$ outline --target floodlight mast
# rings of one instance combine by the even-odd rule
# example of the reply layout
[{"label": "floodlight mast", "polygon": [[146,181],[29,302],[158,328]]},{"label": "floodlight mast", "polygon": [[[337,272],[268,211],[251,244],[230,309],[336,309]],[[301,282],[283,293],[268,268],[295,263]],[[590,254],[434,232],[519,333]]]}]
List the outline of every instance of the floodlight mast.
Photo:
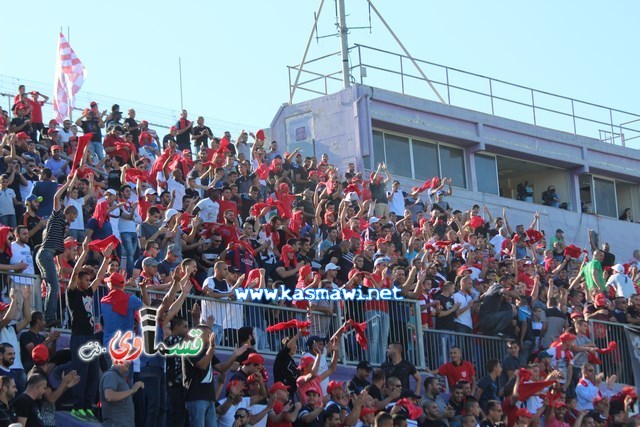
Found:
[{"label": "floodlight mast", "polygon": [[350,73],[349,58],[348,35],[348,28],[346,23],[345,0],[337,0],[338,8],[338,14],[339,22],[338,27],[341,44],[342,71],[343,85],[343,89],[347,89],[351,86]]}]

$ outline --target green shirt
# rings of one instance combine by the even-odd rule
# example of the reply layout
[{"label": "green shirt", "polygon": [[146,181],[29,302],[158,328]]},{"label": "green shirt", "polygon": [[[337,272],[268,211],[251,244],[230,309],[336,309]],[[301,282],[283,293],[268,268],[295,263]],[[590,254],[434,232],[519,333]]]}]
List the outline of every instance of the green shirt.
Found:
[{"label": "green shirt", "polygon": [[[585,280],[587,288],[590,291],[597,288],[603,291],[605,290],[603,274],[603,269],[602,265],[599,261],[594,259],[586,264],[583,270],[582,274]],[[601,285],[594,281],[594,272],[596,273],[598,278]]]}]

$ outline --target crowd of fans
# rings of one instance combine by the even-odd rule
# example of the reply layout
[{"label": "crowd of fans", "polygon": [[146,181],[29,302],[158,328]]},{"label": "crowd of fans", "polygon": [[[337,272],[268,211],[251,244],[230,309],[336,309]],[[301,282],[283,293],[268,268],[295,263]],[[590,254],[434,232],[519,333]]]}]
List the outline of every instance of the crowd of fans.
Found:
[{"label": "crowd of fans", "polygon": [[[633,414],[638,395],[633,387],[614,391],[616,372],[595,373],[600,357],[615,357],[617,350],[598,329],[590,337],[588,319],[640,325],[639,251],[625,264],[590,232],[591,249],[587,251],[568,243],[561,228],[548,237],[535,214],[529,226],[509,224],[506,209],[498,213],[479,206],[452,208],[445,198],[453,193],[451,179],[437,177],[404,192],[382,162],[367,176],[350,163],[345,171],[338,170],[325,152],[320,159],[282,150],[276,141],[267,142],[264,132],[216,135],[199,116],[193,123],[185,111],[162,139],[132,108],[124,120],[118,104],[102,112],[94,101],[77,120],[44,124],[41,109],[48,97],[21,87],[11,111],[0,116],[3,155],[0,161],[0,261],[2,296],[0,327],[0,427],[16,421],[28,426],[55,425],[55,410],[68,408],[77,419],[112,426],[407,426],[615,426],[640,424]],[[203,347],[196,356],[145,354],[130,362],[108,354],[87,361],[80,351],[96,339],[106,348],[124,332],[143,334],[139,311],[146,306],[157,309],[156,340],[170,347],[199,340]],[[289,289],[397,289],[404,299],[419,301],[420,312],[404,301],[272,301],[256,299],[246,306],[232,303],[239,288],[280,288]],[[504,360],[483,360],[487,372],[476,372],[476,364],[457,341],[458,333],[504,337],[508,350]],[[419,373],[406,355],[416,351],[413,334],[438,329],[446,339],[449,360],[427,359],[428,371]],[[359,362],[352,379],[345,384],[332,378],[343,350]],[[69,348],[58,348],[59,328],[71,330]],[[267,372],[261,351],[277,352],[272,372]],[[215,353],[221,344],[235,349],[227,358]],[[35,297],[44,299],[44,312],[31,311]],[[342,345],[349,329],[357,331],[350,345]],[[270,331],[277,325],[296,328],[277,334]],[[42,288],[31,279],[36,274],[43,278]],[[408,328],[416,318],[423,331]]]}]

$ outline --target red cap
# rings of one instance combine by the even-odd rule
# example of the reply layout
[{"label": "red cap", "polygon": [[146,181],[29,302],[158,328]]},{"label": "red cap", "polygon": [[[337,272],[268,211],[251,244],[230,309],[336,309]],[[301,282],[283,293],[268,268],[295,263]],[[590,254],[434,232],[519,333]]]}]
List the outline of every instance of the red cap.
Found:
[{"label": "red cap", "polygon": [[250,353],[245,361],[242,362],[243,365],[248,364],[264,364],[264,359],[260,354],[256,353]]},{"label": "red cap", "polygon": [[269,393],[272,394],[279,390],[281,390],[288,391],[289,387],[283,384],[283,383],[279,381],[275,383],[269,388]]},{"label": "red cap", "polygon": [[170,131],[175,131],[178,129],[174,126],[173,125],[170,129]]},{"label": "red cap", "polygon": [[576,336],[568,332],[565,332],[559,336],[559,340],[561,343],[565,343],[570,342],[576,340]]},{"label": "red cap", "polygon": [[337,380],[333,380],[328,383],[326,391],[327,391],[327,394],[331,394],[332,391],[338,388],[342,388],[344,382],[336,381]]},{"label": "red cap", "polygon": [[147,126],[148,125],[148,121],[146,120],[142,120],[140,124],[143,126]]},{"label": "red cap", "polygon": [[31,139],[29,135],[27,133],[23,132],[20,132],[16,134],[16,138],[21,139],[25,139],[29,140]]},{"label": "red cap", "polygon": [[360,418],[362,419],[367,415],[376,413],[376,409],[363,407],[360,412],[361,412]]},{"label": "red cap", "polygon": [[465,265],[462,265],[462,266],[458,268],[457,273],[458,276],[461,276],[464,272],[469,271],[467,272],[472,272],[471,268]]},{"label": "red cap", "polygon": [[47,133],[49,134],[47,135],[51,135],[59,132],[57,131],[59,130],[52,128],[50,129],[49,129]]},{"label": "red cap", "polygon": [[58,145],[53,145],[51,148],[51,152],[58,150],[58,151],[62,151],[61,147]]},{"label": "red cap", "polygon": [[47,347],[43,344],[39,344],[33,348],[31,353],[32,359],[35,365],[42,365],[46,363],[49,359],[49,351]]},{"label": "red cap", "polygon": [[574,311],[576,312],[572,312],[570,316],[571,319],[583,319],[584,317],[582,313],[578,311]]},{"label": "red cap", "polygon": [[606,306],[606,298],[604,294],[605,293],[597,293],[594,298],[594,302],[597,307],[602,307]]},{"label": "red cap", "polygon": [[120,274],[116,272],[117,273],[112,273],[107,279],[108,282],[110,282],[112,287],[124,287],[125,281],[124,277]]},{"label": "red cap", "polygon": [[554,408],[558,408],[565,407],[567,406],[565,402],[561,400],[555,400],[552,405]]},{"label": "red cap", "polygon": [[621,391],[625,396],[629,396],[634,399],[637,399],[638,397],[635,387],[629,386],[624,386]]},{"label": "red cap", "polygon": [[310,265],[305,265],[299,269],[299,277],[304,278],[305,278],[311,273],[312,269]]},{"label": "red cap", "polygon": [[307,367],[307,366],[311,366],[315,362],[315,358],[311,356],[305,356],[303,357],[302,357],[298,366],[298,369],[303,369]]},{"label": "red cap", "polygon": [[66,238],[64,241],[64,245],[65,249],[80,246],[80,243],[76,241],[73,237],[69,237],[71,238]]}]

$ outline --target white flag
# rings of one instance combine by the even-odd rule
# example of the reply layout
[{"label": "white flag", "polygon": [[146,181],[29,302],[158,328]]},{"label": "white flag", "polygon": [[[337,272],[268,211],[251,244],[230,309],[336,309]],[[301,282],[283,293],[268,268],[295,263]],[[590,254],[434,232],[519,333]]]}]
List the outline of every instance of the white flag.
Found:
[{"label": "white flag", "polygon": [[53,102],[53,107],[56,114],[56,120],[61,123],[70,116],[75,103],[75,96],[84,82],[86,72],[82,63],[68,43],[63,34],[60,33],[57,59],[56,64],[56,71]]}]

